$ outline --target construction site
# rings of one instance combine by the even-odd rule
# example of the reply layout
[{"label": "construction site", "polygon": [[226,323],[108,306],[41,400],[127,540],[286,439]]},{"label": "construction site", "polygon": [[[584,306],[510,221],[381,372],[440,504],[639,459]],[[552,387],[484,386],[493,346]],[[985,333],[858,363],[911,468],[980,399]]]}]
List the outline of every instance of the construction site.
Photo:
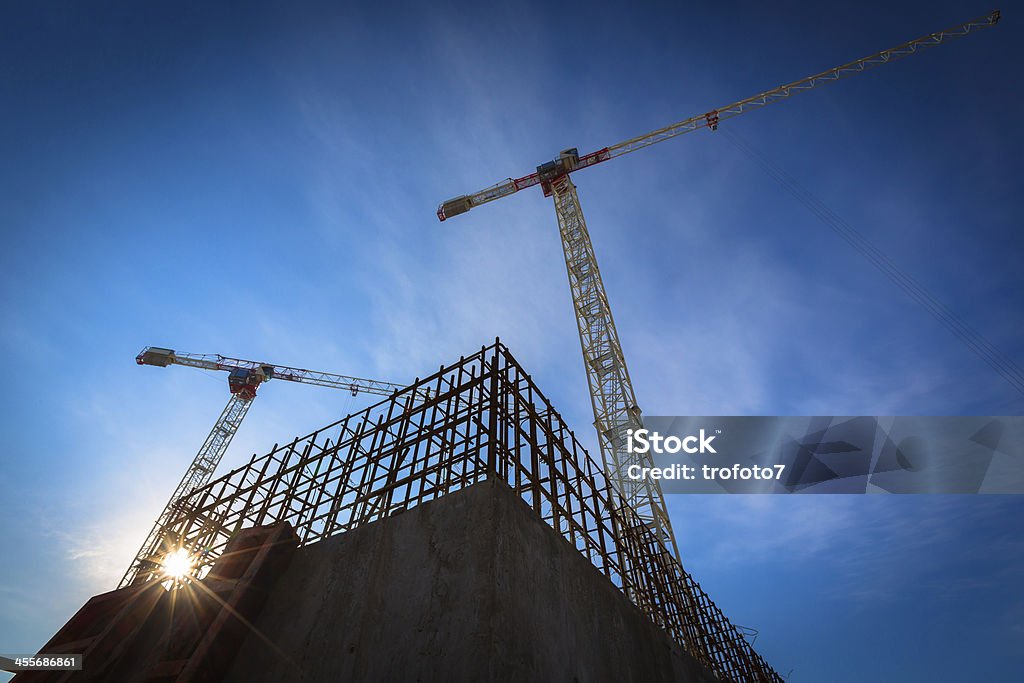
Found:
[{"label": "construction site", "polygon": [[[580,680],[780,680],[643,521],[613,492],[602,470],[504,346],[497,342],[421,380],[368,409],[284,445],[176,500],[162,530],[164,558],[184,547],[188,552],[184,576],[196,578],[166,590],[167,564],[136,565],[122,589],[94,597],[41,651],[47,653],[82,652],[88,667],[81,673],[106,680],[514,680],[574,677]],[[75,673],[20,674],[16,680],[60,680]]]},{"label": "construction site", "polygon": [[[38,660],[75,655],[73,666],[13,668],[16,683],[71,681],[177,682],[208,681],[652,681],[760,683],[787,680],[754,646],[755,631],[732,622],[685,567],[687,541],[674,533],[666,499],[657,481],[626,477],[630,465],[652,466],[652,459],[625,448],[627,435],[645,425],[572,174],[687,133],[716,131],[732,118],[994,26],[1001,20],[997,11],[587,153],[571,147],[525,175],[441,202],[435,213],[440,222],[537,185],[553,202],[587,383],[598,452],[588,452],[578,435],[590,425],[571,425],[499,338],[405,384],[153,346],[145,347],[135,360],[147,368],[190,367],[227,377],[228,402],[147,535],[116,588],[88,600],[37,652]],[[374,403],[301,437],[286,436],[226,473],[220,463],[264,383],[302,383],[374,398]],[[1023,376],[975,339],[1003,377],[1016,387]]]}]

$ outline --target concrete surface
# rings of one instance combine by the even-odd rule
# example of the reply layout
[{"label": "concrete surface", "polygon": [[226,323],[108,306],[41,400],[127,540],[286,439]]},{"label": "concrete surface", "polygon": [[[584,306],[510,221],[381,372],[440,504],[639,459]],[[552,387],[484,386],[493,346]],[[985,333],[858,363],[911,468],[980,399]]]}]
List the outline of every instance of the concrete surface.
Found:
[{"label": "concrete surface", "polygon": [[596,681],[716,681],[634,606],[574,548],[540,520],[503,481],[490,480],[395,516],[297,550],[254,624],[266,641],[251,632],[243,643],[226,681],[562,681],[573,683]]}]

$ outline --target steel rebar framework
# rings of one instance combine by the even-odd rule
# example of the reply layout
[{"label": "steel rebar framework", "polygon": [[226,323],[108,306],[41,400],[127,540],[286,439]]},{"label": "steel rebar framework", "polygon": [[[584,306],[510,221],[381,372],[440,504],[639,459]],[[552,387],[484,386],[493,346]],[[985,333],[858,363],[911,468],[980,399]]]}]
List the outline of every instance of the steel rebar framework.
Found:
[{"label": "steel rebar framework", "polygon": [[[286,521],[292,524],[303,546],[369,523],[494,477],[502,479],[551,527],[570,543],[649,617],[700,662],[726,681],[779,681],[783,680],[754,650],[653,532],[608,483],[601,466],[591,457],[505,346],[497,342],[378,403],[309,435],[279,447],[180,499],[164,532],[198,555],[200,567],[209,567],[222,552],[229,538],[243,528]],[[431,400],[416,399],[421,390],[429,390]],[[158,581],[158,573],[142,577]]]}]

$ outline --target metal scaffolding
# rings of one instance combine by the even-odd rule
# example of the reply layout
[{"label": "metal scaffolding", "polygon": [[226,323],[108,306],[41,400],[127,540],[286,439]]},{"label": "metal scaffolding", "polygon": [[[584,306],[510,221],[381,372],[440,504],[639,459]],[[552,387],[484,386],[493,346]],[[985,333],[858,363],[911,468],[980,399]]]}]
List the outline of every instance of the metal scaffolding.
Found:
[{"label": "metal scaffolding", "polygon": [[[607,481],[602,466],[591,457],[505,346],[497,342],[378,403],[309,435],[281,446],[178,500],[164,531],[195,555],[200,568],[211,566],[232,536],[244,528],[287,521],[294,527],[302,545],[345,532],[494,477],[506,482],[540,518],[569,542],[651,619],[699,661],[725,681],[779,681],[783,680],[756,652],[664,545],[664,537],[652,530]],[[141,580],[160,580],[155,571]],[[429,401],[419,398],[424,389],[430,392]]]}]

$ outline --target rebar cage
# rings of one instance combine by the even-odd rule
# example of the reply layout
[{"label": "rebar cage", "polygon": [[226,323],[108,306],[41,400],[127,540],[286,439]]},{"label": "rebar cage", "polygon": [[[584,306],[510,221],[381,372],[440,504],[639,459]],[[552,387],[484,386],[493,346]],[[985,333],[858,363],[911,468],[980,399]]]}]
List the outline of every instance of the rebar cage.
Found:
[{"label": "rebar cage", "polygon": [[[399,391],[382,402],[260,456],[179,500],[163,535],[170,543],[196,552],[199,576],[222,552],[229,538],[243,528],[288,521],[304,545],[347,531],[494,477],[502,478],[549,526],[557,531],[674,640],[724,681],[779,681],[783,680],[755,651],[657,537],[609,485],[601,469],[504,345],[497,342]],[[133,583],[162,578],[154,568],[137,568]],[[426,389],[431,399],[421,399]]]}]

